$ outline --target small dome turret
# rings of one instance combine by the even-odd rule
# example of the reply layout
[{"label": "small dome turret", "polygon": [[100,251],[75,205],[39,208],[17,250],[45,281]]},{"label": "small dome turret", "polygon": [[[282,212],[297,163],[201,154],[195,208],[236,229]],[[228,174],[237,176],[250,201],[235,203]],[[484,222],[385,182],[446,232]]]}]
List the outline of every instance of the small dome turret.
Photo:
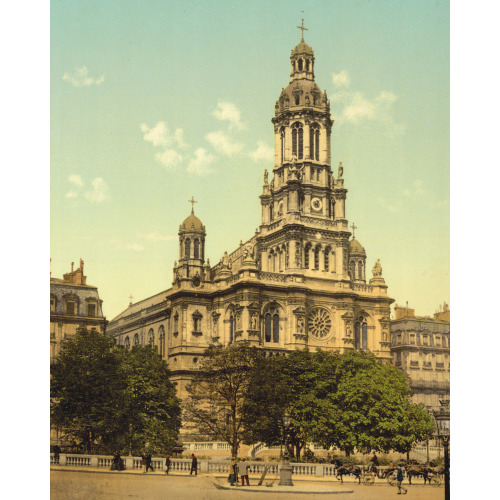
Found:
[{"label": "small dome turret", "polygon": [[179,233],[190,233],[197,232],[205,234],[205,228],[200,219],[194,215],[193,211],[182,223],[179,228]]},{"label": "small dome turret", "polygon": [[366,254],[365,250],[361,244],[357,240],[353,238],[350,242],[350,255],[355,256],[353,255],[360,256],[365,256],[366,258]]}]

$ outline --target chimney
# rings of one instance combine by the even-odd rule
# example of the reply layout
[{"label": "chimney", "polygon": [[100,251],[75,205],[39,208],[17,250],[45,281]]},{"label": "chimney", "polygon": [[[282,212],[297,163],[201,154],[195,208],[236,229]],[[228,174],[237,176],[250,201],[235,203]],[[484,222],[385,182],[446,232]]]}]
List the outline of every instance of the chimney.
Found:
[{"label": "chimney", "polygon": [[71,273],[75,272],[74,271],[74,262],[71,262]]}]

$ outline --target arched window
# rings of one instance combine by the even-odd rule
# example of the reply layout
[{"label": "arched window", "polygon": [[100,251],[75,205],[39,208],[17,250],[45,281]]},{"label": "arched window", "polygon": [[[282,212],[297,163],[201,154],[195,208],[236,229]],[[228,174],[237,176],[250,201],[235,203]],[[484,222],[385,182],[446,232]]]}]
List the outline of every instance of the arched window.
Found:
[{"label": "arched window", "polygon": [[316,129],[314,134],[315,144],[315,155],[314,157],[316,161],[319,161],[319,129]]},{"label": "arched window", "polygon": [[354,324],[354,345],[355,349],[362,350],[368,350],[367,331],[367,323],[365,318],[361,318]]},{"label": "arched window", "polygon": [[310,63],[309,59],[307,59],[306,62],[306,71],[309,71]]},{"label": "arched window", "polygon": [[163,325],[161,325],[158,330],[159,338],[160,356],[163,358],[166,352],[165,349],[165,331]]},{"label": "arched window", "polygon": [[331,249],[330,247],[327,247],[324,252],[324,270],[328,272],[329,270],[329,256]]},{"label": "arched window", "polygon": [[363,265],[362,261],[359,261],[358,264],[358,279],[361,280],[363,279]]},{"label": "arched window", "polygon": [[355,279],[355,263],[356,262],[352,261],[350,263],[350,275],[351,279]]},{"label": "arched window", "polygon": [[314,268],[315,270],[319,270],[320,268],[320,256],[321,246],[319,245],[317,245],[314,251]]},{"label": "arched window", "polygon": [[134,346],[138,346],[139,344],[139,335],[136,333],[134,336]]},{"label": "arched window", "polygon": [[285,140],[285,133],[284,128],[281,128],[280,133],[280,144],[281,160],[281,164],[284,160]]},{"label": "arched window", "polygon": [[125,339],[124,344],[124,348],[128,350],[130,349],[130,340],[128,336]]},{"label": "arched window", "polygon": [[307,243],[305,246],[304,251],[304,268],[308,269],[309,267],[309,262],[310,250],[312,246],[312,244],[311,243]]},{"label": "arched window", "polygon": [[310,126],[310,134],[309,138],[310,146],[310,158],[319,161],[319,127],[316,123]]},{"label": "arched window", "polygon": [[229,334],[229,344],[231,344],[233,343],[235,327],[235,318],[233,313],[230,315],[229,322],[230,329]]},{"label": "arched window", "polygon": [[303,70],[303,61],[304,60],[300,59],[298,61],[298,70],[301,71]]},{"label": "arched window", "polygon": [[155,345],[154,344],[154,333],[153,329],[150,329],[148,333],[148,344],[151,346]]},{"label": "arched window", "polygon": [[303,159],[303,132],[302,123],[296,122],[292,127],[292,155],[299,159]]},{"label": "arched window", "polygon": [[185,258],[190,258],[190,245],[191,241],[188,237],[185,241]]},{"label": "arched window", "polygon": [[276,308],[270,308],[268,312],[265,315],[264,326],[265,324],[265,342],[279,343],[279,316],[278,312]]},{"label": "arched window", "polygon": [[197,259],[199,258],[199,245],[200,243],[198,239],[195,239],[194,242],[193,246],[194,248],[194,258]]}]

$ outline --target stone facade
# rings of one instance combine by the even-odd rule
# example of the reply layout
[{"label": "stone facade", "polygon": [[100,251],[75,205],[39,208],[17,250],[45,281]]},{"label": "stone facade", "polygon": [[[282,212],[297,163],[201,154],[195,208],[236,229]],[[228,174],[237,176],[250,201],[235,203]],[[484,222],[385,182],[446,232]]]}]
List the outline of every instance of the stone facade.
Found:
[{"label": "stone facade", "polygon": [[409,377],[411,386],[414,392],[413,402],[422,405],[429,410],[436,410],[440,408],[439,399],[449,398],[450,388],[450,312],[448,306],[444,303],[443,310],[435,313],[433,318],[416,316],[414,310],[395,305],[395,319],[391,321],[391,349],[395,365],[401,368]]},{"label": "stone facade", "polygon": [[105,332],[107,322],[102,310],[102,301],[99,297],[97,287],[86,284],[86,276],[84,276],[84,262],[80,258],[80,267],[74,271],[74,263],[71,263],[71,272],[63,275],[63,280],[50,277],[50,355],[51,361],[59,354],[62,340],[71,338],[80,326],[95,330],[101,333]]},{"label": "stone facade", "polygon": [[181,398],[186,395],[186,388],[206,348],[211,344],[224,345],[245,340],[275,356],[300,348],[332,350],[367,349],[384,362],[392,361],[389,336],[391,303],[379,261],[374,265],[373,278],[366,282],[366,252],[360,243],[351,236],[346,215],[347,190],[344,185],[343,166],[339,164],[335,177],[332,170],[330,144],[332,123],[329,100],[314,81],[314,52],[303,40],[292,50],[290,83],[281,93],[276,103],[274,116],[275,160],[271,175],[265,170],[261,198],[262,222],[256,233],[230,253],[225,252],[219,262],[212,266],[205,256],[206,229],[193,210],[179,228],[179,261],[174,264],[172,286],[157,294],[131,305],[111,321],[107,330],[124,348],[151,343],[168,363]]}]

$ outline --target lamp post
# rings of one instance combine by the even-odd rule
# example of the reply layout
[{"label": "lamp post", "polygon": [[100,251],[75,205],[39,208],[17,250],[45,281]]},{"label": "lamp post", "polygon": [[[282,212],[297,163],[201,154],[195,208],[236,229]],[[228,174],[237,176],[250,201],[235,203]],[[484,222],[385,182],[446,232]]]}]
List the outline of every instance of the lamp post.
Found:
[{"label": "lamp post", "polygon": [[131,422],[129,425],[129,455],[131,458],[132,454],[132,434],[133,426]]},{"label": "lamp post", "polygon": [[278,485],[281,486],[293,486],[292,477],[292,467],[288,461],[289,455],[288,456],[287,439],[287,430],[290,423],[290,417],[287,411],[283,417],[283,434],[284,450],[283,462],[280,469],[280,479]]},{"label": "lamp post", "polygon": [[438,435],[443,444],[444,450],[444,465],[445,487],[445,500],[449,500],[450,498],[449,456],[450,428],[450,410],[449,408],[450,400],[440,400],[441,408],[437,411],[433,411]]}]

